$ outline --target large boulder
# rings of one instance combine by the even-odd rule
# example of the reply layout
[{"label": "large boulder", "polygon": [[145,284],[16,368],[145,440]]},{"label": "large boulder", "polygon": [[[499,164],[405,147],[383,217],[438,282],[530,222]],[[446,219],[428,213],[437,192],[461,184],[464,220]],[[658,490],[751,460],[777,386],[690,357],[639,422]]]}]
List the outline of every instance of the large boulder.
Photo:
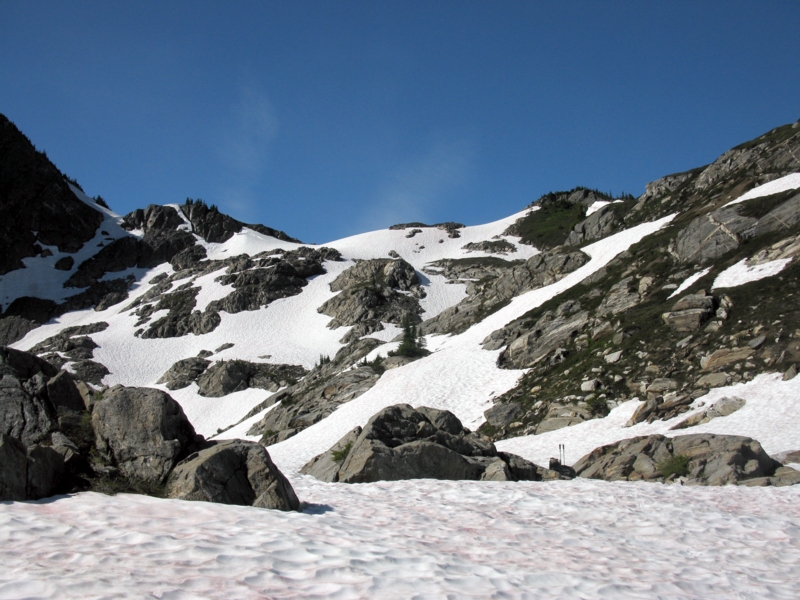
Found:
[{"label": "large boulder", "polygon": [[58,369],[47,361],[32,354],[9,348],[0,348],[0,432],[21,440],[27,447],[49,438],[51,432],[57,428],[59,415],[66,411],[80,411],[84,409],[84,403],[70,375]]},{"label": "large boulder", "polygon": [[27,461],[26,448],[22,442],[0,431],[0,501],[19,501],[27,499]]},{"label": "large boulder", "polygon": [[13,501],[34,500],[49,496],[59,490],[65,475],[64,457],[53,447],[36,444],[28,448],[19,440],[0,432],[0,501]]},{"label": "large boulder", "polygon": [[172,498],[251,506],[288,511],[299,509],[299,502],[290,483],[272,462],[266,449],[259,444],[242,440],[229,440],[220,442],[193,454],[176,466],[168,480],[168,496]]},{"label": "large boulder", "polygon": [[758,479],[764,485],[781,485],[786,483],[776,471],[782,465],[764,452],[759,442],[747,437],[704,433],[668,438],[661,435],[646,436],[627,439],[595,449],[572,466],[580,477],[613,481],[623,480],[632,481],[670,481],[678,478],[690,485],[718,485],[735,484]]},{"label": "large boulder", "polygon": [[413,408],[405,403],[388,407],[372,417],[363,429],[357,428],[351,431],[327,452],[315,457],[300,471],[327,482],[362,483],[386,480],[399,480],[425,478],[455,480],[459,479],[516,481],[522,479],[540,480],[549,477],[548,471],[517,456],[498,452],[490,441],[464,428],[460,421],[451,412],[425,407]]},{"label": "large boulder", "polygon": [[673,330],[679,332],[690,332],[696,330],[704,323],[713,316],[717,306],[717,300],[712,296],[706,295],[705,291],[701,291],[696,294],[687,295],[678,300],[670,312],[664,313],[662,316],[663,321]]},{"label": "large boulder", "polygon": [[147,482],[162,483],[176,463],[187,454],[197,440],[194,429],[179,404],[166,393],[157,389],[116,386],[105,393],[104,397],[93,406],[92,422],[96,435],[96,445],[100,453],[117,467],[122,475],[128,478]]}]

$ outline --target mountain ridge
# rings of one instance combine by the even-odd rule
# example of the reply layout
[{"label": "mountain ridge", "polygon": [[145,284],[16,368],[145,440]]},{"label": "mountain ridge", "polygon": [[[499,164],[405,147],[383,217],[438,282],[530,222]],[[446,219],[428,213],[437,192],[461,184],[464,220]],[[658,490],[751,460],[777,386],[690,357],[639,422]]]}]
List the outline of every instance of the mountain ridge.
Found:
[{"label": "mountain ridge", "polygon": [[[215,439],[242,438],[268,446],[277,465],[295,474],[309,458],[332,447],[346,432],[395,402],[412,402],[451,412],[491,442],[518,447],[523,458],[543,460],[524,448],[592,424],[616,422],[622,410],[630,436],[648,426],[655,433],[682,423],[688,434],[710,423],[704,401],[718,389],[749,385],[779,370],[788,377],[800,360],[800,317],[791,300],[800,292],[796,258],[800,252],[800,196],[795,174],[800,170],[800,122],[781,126],[726,152],[711,164],[651,182],[642,196],[615,198],[584,188],[547,194],[517,214],[486,225],[408,223],[331,242],[324,246],[306,245],[278,230],[242,223],[199,201],[138,209],[121,218],[84,195],[30,146],[23,154],[44,165],[46,175],[100,217],[91,237],[79,227],[74,241],[30,230],[8,233],[2,243],[12,249],[26,242],[0,280],[0,342],[35,353],[83,384],[90,398],[118,385],[159,389],[171,395],[200,434]],[[426,356],[394,356],[406,322],[417,326],[431,353]],[[31,170],[6,168],[3,181],[30,178]],[[3,202],[3,222],[12,224],[18,202]],[[800,441],[790,438],[768,452],[796,451]],[[713,420],[717,424],[737,421],[728,413]]]}]

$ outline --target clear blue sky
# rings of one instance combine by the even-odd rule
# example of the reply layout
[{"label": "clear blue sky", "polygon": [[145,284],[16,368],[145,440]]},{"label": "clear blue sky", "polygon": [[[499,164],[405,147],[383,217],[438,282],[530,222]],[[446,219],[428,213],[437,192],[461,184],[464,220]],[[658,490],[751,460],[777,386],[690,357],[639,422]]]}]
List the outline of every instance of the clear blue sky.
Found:
[{"label": "clear blue sky", "polygon": [[800,116],[800,1],[662,2],[412,1],[156,2],[0,0],[0,109],[90,195],[102,195],[116,212],[199,197],[242,220],[263,223],[309,242],[322,242],[404,221],[483,223],[516,212],[545,192],[581,185],[639,195],[648,181],[710,162],[730,147]]}]

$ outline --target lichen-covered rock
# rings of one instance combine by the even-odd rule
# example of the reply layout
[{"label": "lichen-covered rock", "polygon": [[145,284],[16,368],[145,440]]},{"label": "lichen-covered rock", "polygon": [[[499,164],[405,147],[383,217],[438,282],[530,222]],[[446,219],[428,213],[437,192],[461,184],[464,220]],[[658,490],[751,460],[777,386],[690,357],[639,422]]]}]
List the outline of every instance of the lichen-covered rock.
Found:
[{"label": "lichen-covered rock", "polygon": [[497,480],[542,479],[546,470],[516,456],[498,452],[491,442],[465,429],[459,420],[451,412],[425,407],[414,409],[410,405],[401,404],[388,407],[372,417],[362,430],[353,429],[327,452],[314,458],[301,470],[323,480],[353,483],[424,478],[444,479]]},{"label": "lichen-covered rock", "polygon": [[177,465],[171,474],[167,484],[169,498],[241,505],[283,510],[298,510],[299,502],[291,484],[272,462],[266,449],[258,444],[242,440],[229,440],[216,443],[193,454]]},{"label": "lichen-covered rock", "polygon": [[694,434],[671,438],[655,435],[627,439],[595,449],[572,466],[580,477],[612,481],[623,480],[665,481],[681,477],[684,482],[691,485],[717,485],[736,484],[751,479],[773,476],[780,463],[769,457],[757,441],[747,437],[709,434]]},{"label": "lichen-covered rock", "polygon": [[96,436],[96,445],[101,454],[114,464],[125,477],[157,483],[162,483],[176,463],[184,456],[197,441],[195,431],[179,404],[163,391],[150,388],[130,388],[115,386],[105,393],[103,399],[95,403],[92,415],[92,423]]}]

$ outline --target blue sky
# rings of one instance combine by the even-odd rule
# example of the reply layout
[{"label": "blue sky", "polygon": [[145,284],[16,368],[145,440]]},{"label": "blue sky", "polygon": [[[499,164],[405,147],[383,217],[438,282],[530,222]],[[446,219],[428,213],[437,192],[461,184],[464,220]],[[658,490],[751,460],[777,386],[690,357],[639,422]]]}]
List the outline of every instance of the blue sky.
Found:
[{"label": "blue sky", "polygon": [[0,0],[0,110],[90,195],[100,194],[121,215],[137,207],[201,197],[237,218],[278,228],[305,241],[319,243],[404,221],[484,223],[516,212],[544,193],[581,185],[613,192],[642,193],[648,180],[708,163],[730,147],[800,117],[800,1],[648,2],[301,1],[271,2],[51,2]]}]

